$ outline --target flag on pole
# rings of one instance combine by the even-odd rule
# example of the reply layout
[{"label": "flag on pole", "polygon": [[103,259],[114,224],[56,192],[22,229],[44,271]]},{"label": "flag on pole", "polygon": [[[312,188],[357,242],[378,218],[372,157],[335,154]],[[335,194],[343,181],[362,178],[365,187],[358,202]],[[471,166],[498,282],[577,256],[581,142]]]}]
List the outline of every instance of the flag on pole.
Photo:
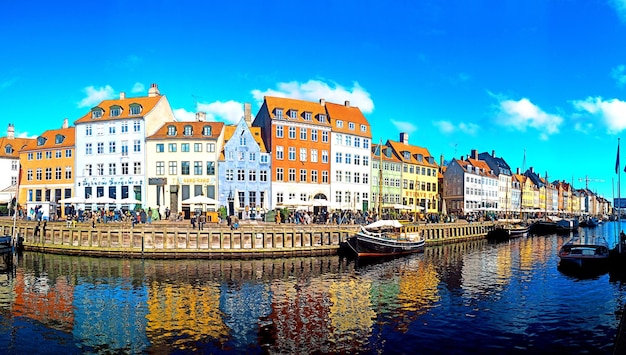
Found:
[{"label": "flag on pole", "polygon": [[[615,171],[617,175],[619,173],[620,161],[620,156],[619,152],[620,148],[619,143],[619,138],[618,140],[617,155],[616,162]],[[626,166],[625,169],[626,171]]]}]

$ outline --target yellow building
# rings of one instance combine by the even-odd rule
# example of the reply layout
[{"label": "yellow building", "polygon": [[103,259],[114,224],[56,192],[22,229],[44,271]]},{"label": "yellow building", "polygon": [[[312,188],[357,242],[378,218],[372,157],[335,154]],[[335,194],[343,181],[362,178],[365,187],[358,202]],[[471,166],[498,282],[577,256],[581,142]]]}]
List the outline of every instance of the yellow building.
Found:
[{"label": "yellow building", "polygon": [[29,209],[33,205],[49,206],[50,218],[64,216],[61,206],[56,203],[62,199],[72,197],[74,192],[74,171],[75,129],[69,126],[66,118],[61,129],[50,130],[46,131],[35,139],[26,144],[19,153],[22,175],[19,188],[20,189],[19,200],[20,205]]},{"label": "yellow building", "polygon": [[425,213],[437,213],[439,204],[438,197],[438,167],[434,158],[426,148],[421,147],[408,144],[408,133],[401,133],[400,138],[400,142],[389,141],[385,144],[392,148],[402,163],[402,183],[401,187],[402,205],[406,205],[408,210],[413,211],[418,210]]}]

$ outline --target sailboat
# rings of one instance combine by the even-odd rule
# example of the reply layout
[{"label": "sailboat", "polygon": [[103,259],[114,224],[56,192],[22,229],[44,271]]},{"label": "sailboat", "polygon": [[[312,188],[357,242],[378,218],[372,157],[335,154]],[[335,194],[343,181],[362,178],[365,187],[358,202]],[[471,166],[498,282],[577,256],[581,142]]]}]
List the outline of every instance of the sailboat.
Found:
[{"label": "sailboat", "polygon": [[[425,240],[423,237],[418,225],[413,223],[404,223],[397,220],[391,220],[379,219],[379,220],[361,227],[359,231],[348,238],[345,244],[349,250],[353,252],[359,257],[390,257],[414,253],[423,252],[425,247]],[[383,171],[382,156],[383,152],[381,139],[378,149],[380,159],[378,180],[379,184],[378,199],[378,218],[382,217],[382,183],[383,179],[382,175]]]},{"label": "sailboat", "polygon": [[[488,235],[489,239],[504,240],[520,237],[528,236],[529,230],[529,226],[524,223],[523,224],[521,219],[508,219],[508,200],[509,202],[508,193],[509,189],[506,189],[506,198],[507,209],[506,214],[507,218],[503,220],[499,220],[494,229]],[[523,191],[523,184],[520,193],[520,218],[521,216],[522,197]]]}]

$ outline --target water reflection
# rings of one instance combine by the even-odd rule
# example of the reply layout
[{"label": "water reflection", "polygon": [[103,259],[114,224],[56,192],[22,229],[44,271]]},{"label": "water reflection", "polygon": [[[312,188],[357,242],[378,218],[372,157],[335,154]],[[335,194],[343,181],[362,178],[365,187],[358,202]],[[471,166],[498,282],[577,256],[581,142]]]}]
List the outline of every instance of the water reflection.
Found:
[{"label": "water reflection", "polygon": [[[143,260],[92,258],[26,253],[0,282],[0,341],[5,341],[10,353],[37,352],[38,346],[44,346],[52,353],[218,353],[230,351],[253,353],[374,353],[379,352],[414,353],[416,343],[424,353],[508,353],[512,350],[539,353],[570,352],[574,349],[609,353],[618,324],[616,312],[622,308],[621,283],[611,283],[603,274],[590,278],[573,277],[557,270],[557,251],[569,236],[522,237],[495,245],[484,240],[428,247],[424,253],[396,259],[367,263],[349,258],[329,257],[229,261],[211,260]],[[573,312],[583,318],[572,319]]]}]

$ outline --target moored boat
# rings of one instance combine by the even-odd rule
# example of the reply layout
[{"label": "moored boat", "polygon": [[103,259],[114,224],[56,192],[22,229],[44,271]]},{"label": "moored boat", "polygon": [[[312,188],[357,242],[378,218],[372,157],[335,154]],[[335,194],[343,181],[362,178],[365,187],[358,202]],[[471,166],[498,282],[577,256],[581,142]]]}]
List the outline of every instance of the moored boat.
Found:
[{"label": "moored boat", "polygon": [[422,236],[417,225],[413,224],[404,224],[396,220],[379,220],[366,226],[362,226],[360,231],[348,238],[346,246],[355,253],[358,257],[382,257],[395,256],[420,252],[423,252],[425,247],[425,241]]},{"label": "moored boat", "polygon": [[568,233],[566,232],[574,231],[578,229],[579,225],[578,219],[573,218],[571,219],[562,219],[556,222],[556,231],[559,232],[563,232]]},{"label": "moored boat", "polygon": [[608,243],[604,237],[591,236],[576,236],[571,239],[562,246],[558,253],[560,260],[560,266],[573,266],[581,268],[587,268],[604,267],[608,266],[609,256],[609,248]]},{"label": "moored boat", "polygon": [[492,239],[501,240],[506,240],[514,238],[523,237],[528,236],[530,228],[528,225],[520,223],[498,223],[492,231],[489,231],[488,238]]}]

